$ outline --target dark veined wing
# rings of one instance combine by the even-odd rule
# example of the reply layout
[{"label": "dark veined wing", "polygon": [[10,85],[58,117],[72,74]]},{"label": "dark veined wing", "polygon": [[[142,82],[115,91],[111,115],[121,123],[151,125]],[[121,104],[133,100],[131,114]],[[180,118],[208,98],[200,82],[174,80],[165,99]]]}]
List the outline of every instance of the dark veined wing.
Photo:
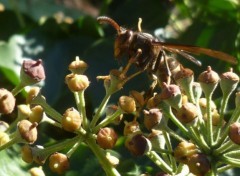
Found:
[{"label": "dark veined wing", "polygon": [[198,65],[195,60],[196,60],[195,58],[188,54],[186,53],[199,54],[203,54],[211,57],[214,58],[228,62],[232,64],[237,64],[237,59],[234,57],[230,55],[220,51],[216,51],[211,49],[194,46],[187,45],[175,44],[160,42],[153,42],[153,45],[161,45],[163,49],[179,54],[190,60],[196,64]]}]

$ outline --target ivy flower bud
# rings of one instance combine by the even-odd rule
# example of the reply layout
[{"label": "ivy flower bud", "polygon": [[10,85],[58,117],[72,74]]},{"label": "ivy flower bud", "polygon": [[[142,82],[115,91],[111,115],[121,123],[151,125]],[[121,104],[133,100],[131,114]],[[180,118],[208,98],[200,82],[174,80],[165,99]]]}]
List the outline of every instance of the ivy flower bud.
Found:
[{"label": "ivy flower bud", "polygon": [[18,124],[18,131],[21,136],[27,143],[32,144],[37,140],[37,128],[36,130],[37,123],[31,123],[30,121],[26,120],[21,120]]},{"label": "ivy flower bud", "polygon": [[124,121],[125,124],[124,129],[124,136],[125,136],[129,135],[133,133],[140,132],[140,127],[138,122],[136,121],[132,121],[130,122]]},{"label": "ivy flower bud", "polygon": [[40,88],[35,86],[36,87],[31,87],[31,88],[27,93],[26,100],[26,104],[31,104],[33,98],[34,98],[39,94],[40,90]]},{"label": "ivy flower bud", "polygon": [[43,170],[42,171],[42,167],[34,167],[30,169],[29,172],[31,175],[32,176],[45,176],[45,174]]},{"label": "ivy flower bud", "polygon": [[90,83],[87,76],[83,75],[75,74],[71,73],[73,74],[69,74],[65,77],[65,81],[67,84],[69,89],[73,92],[77,92],[85,90],[89,85]]},{"label": "ivy flower bud", "polygon": [[112,164],[110,165],[117,166],[119,163],[119,159],[116,157],[112,155],[108,152],[107,151],[106,156],[107,160]]},{"label": "ivy flower bud", "polygon": [[79,113],[76,109],[72,108],[68,108],[70,109],[67,109],[63,115],[62,120],[62,126],[64,130],[71,132],[73,132],[80,128],[82,121],[82,119]]},{"label": "ivy flower bud", "polygon": [[120,108],[126,113],[132,113],[136,111],[136,104],[133,98],[126,96],[122,96],[119,98],[119,102],[118,103]]},{"label": "ivy flower bud", "polygon": [[150,109],[149,111],[145,110],[143,111],[144,115],[144,124],[147,129],[150,130],[155,127],[156,127],[156,125],[160,124],[161,120],[162,120],[163,116],[162,112],[158,109],[157,108],[155,109]]},{"label": "ivy flower bud", "polygon": [[0,91],[0,113],[5,114],[10,114],[14,109],[16,100],[15,99],[15,98],[12,93],[7,90],[8,89],[1,88]]},{"label": "ivy flower bud", "polygon": [[0,132],[0,146],[2,146],[11,140],[10,139],[10,138],[8,134],[4,132]]},{"label": "ivy flower bud", "polygon": [[214,71],[212,70],[210,66],[208,66],[206,71],[203,72],[199,75],[198,80],[205,94],[205,96],[209,96],[214,91],[217,86],[220,79],[219,75]]},{"label": "ivy flower bud", "polygon": [[192,103],[186,103],[182,105],[182,106],[177,112],[176,116],[179,120],[180,121],[183,123],[189,123],[193,121],[198,115],[198,110],[196,106]]},{"label": "ivy flower bud", "polygon": [[152,129],[152,132],[148,135],[148,139],[149,139],[152,145],[152,147],[154,151],[158,151],[160,149],[164,149],[166,142],[164,137],[162,133],[162,131],[158,130]]},{"label": "ivy flower bud", "polygon": [[187,164],[188,162],[188,158],[193,155],[197,153],[197,147],[192,143],[184,141],[185,142],[180,142],[176,148],[174,150],[174,156],[176,159],[178,161],[182,163]]},{"label": "ivy flower bud", "polygon": [[83,74],[86,70],[88,67],[87,63],[86,63],[83,61],[78,58],[80,57],[76,57],[76,59],[72,62],[69,64],[68,68],[72,73],[77,74]]},{"label": "ivy flower bud", "polygon": [[162,91],[160,95],[160,98],[164,101],[171,106],[176,109],[179,109],[181,106],[182,99],[181,92],[179,86],[172,84],[173,85],[168,85],[165,83],[162,85],[164,86]]},{"label": "ivy flower bud", "polygon": [[114,130],[114,129],[107,127],[100,129],[97,135],[97,142],[100,147],[104,149],[112,149],[115,145],[117,141],[118,137],[115,131]]},{"label": "ivy flower bud", "polygon": [[211,168],[211,164],[209,160],[206,155],[205,155],[201,153],[196,153],[198,154],[194,154],[190,156],[189,156],[187,165],[188,165],[190,172],[195,175],[200,176],[206,175],[207,173]]},{"label": "ivy flower bud", "polygon": [[151,142],[142,134],[136,133],[133,134],[128,136],[125,142],[125,145],[130,152],[134,155],[137,156],[141,156],[150,151],[152,148]]},{"label": "ivy flower bud", "polygon": [[33,155],[31,147],[29,145],[25,145],[21,148],[21,152],[22,160],[26,162],[27,163],[31,163],[33,160]]},{"label": "ivy flower bud", "polygon": [[[199,100],[199,104],[202,114],[205,114],[207,111],[207,102],[206,98],[200,98]],[[210,106],[211,112],[214,112],[217,108],[216,103],[215,105],[214,101],[211,100],[210,102]]]},{"label": "ivy flower bud", "polygon": [[4,122],[5,121],[0,121],[0,132],[5,132],[9,127],[8,123]]},{"label": "ivy flower bud", "polygon": [[[115,113],[118,109],[118,106],[114,105],[109,105],[108,107],[107,105],[106,112],[106,116],[110,116]],[[117,117],[116,117],[112,123],[116,125],[119,125],[123,118],[123,114],[121,114]]]},{"label": "ivy flower bud", "polygon": [[136,106],[139,107],[143,107],[144,105],[145,104],[143,95],[139,92],[134,90],[133,89],[130,93],[130,97],[131,95],[132,99],[133,97],[136,103]]},{"label": "ivy flower bud", "polygon": [[230,140],[236,144],[240,145],[240,132],[239,134],[240,128],[240,123],[238,122],[234,122],[236,123],[231,124],[229,128],[229,134],[228,134],[230,139],[232,139]]},{"label": "ivy flower bud", "polygon": [[49,158],[49,167],[51,170],[52,171],[59,174],[63,174],[65,172],[69,169],[70,163],[68,157],[64,154],[59,153],[56,153],[52,154]]},{"label": "ivy flower bud", "polygon": [[40,59],[36,61],[34,60],[24,60],[21,69],[20,76],[21,82],[25,85],[32,85],[37,83],[45,79],[45,72],[42,64],[42,60]]},{"label": "ivy flower bud", "polygon": [[31,113],[29,114],[29,118],[28,120],[33,123],[36,122],[36,123],[40,123],[43,117],[43,112],[44,114],[43,108],[39,105],[37,105],[32,108],[31,109]]},{"label": "ivy flower bud", "polygon": [[193,82],[192,87],[193,95],[195,99],[196,102],[198,102],[202,94],[202,89],[200,83],[196,82]]},{"label": "ivy flower bud", "polygon": [[220,85],[221,88],[223,93],[225,93],[229,94],[236,89],[237,86],[239,81],[239,76],[237,74],[233,73],[233,71],[231,68],[230,71],[224,73],[219,77],[221,78]]}]

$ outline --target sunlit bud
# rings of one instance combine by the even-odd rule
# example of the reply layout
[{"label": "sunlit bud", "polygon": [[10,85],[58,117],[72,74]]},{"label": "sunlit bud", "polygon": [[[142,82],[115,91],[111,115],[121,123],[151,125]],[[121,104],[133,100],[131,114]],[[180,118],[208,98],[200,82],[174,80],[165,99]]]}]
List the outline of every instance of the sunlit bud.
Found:
[{"label": "sunlit bud", "polygon": [[152,147],[151,143],[143,134],[135,133],[134,134],[128,135],[126,141],[125,140],[125,145],[130,152],[134,155],[137,156],[141,156],[150,151]]},{"label": "sunlit bud", "polygon": [[26,104],[31,104],[32,99],[37,96],[40,91],[40,88],[38,87],[31,87],[31,88],[27,93],[26,100]]},{"label": "sunlit bud", "polygon": [[5,132],[9,127],[8,123],[4,122],[5,121],[0,121],[0,132]]},{"label": "sunlit bud", "polygon": [[27,163],[31,163],[33,160],[33,156],[32,149],[29,145],[25,145],[21,148],[21,152],[22,160],[26,162]]},{"label": "sunlit bud", "polygon": [[76,59],[69,64],[68,68],[72,73],[77,74],[83,74],[86,70],[88,67],[87,63],[83,62],[85,61],[80,60],[78,56],[77,55]]},{"label": "sunlit bud", "polygon": [[8,134],[4,132],[0,132],[0,146],[4,145],[5,144],[10,141],[10,138]]},{"label": "sunlit bud", "polygon": [[128,96],[121,96],[119,99],[118,103],[120,108],[126,113],[132,113],[136,111],[136,104],[133,98],[132,98]]},{"label": "sunlit bud", "polygon": [[115,145],[117,141],[118,137],[115,131],[114,130],[114,129],[107,127],[100,129],[97,135],[97,142],[100,147],[104,149],[112,149]]},{"label": "sunlit bud", "polygon": [[68,158],[65,154],[59,153],[56,153],[52,154],[49,158],[49,167],[51,170],[52,171],[59,174],[63,174],[65,172],[69,169],[70,163]]},{"label": "sunlit bud", "polygon": [[10,114],[14,109],[16,100],[15,99],[15,98],[11,92],[6,89],[2,88],[0,90],[0,113],[5,114]]},{"label": "sunlit bud", "polygon": [[150,109],[149,111],[145,110],[143,111],[144,115],[144,124],[147,129],[150,130],[156,126],[156,125],[160,124],[161,120],[162,120],[163,116],[162,112],[158,109],[157,108],[155,109]]},{"label": "sunlit bud", "polygon": [[43,167],[34,167],[30,169],[29,172],[31,175],[32,176],[45,176],[45,174],[42,168]]},{"label": "sunlit bud", "polygon": [[64,130],[71,132],[73,132],[80,128],[82,121],[82,119],[79,113],[76,109],[72,108],[68,108],[70,109],[67,109],[63,115],[62,120],[62,126]]},{"label": "sunlit bud", "polygon": [[30,144],[34,143],[37,139],[37,123],[31,123],[30,121],[26,120],[21,120],[18,124],[18,131],[21,136],[26,142]]},{"label": "sunlit bud", "polygon": [[43,117],[43,112],[44,114],[43,108],[39,105],[34,106],[31,110],[31,113],[29,115],[29,121],[33,123],[34,122],[40,123]]},{"label": "sunlit bud", "polygon": [[200,83],[196,82],[193,82],[192,87],[193,95],[195,99],[196,102],[198,102],[202,94],[202,89]]},{"label": "sunlit bud", "polygon": [[217,87],[219,80],[220,82],[220,78],[219,76],[216,72],[212,70],[210,66],[208,66],[206,71],[203,72],[199,75],[198,80],[201,86],[203,91],[205,94],[205,96],[209,96],[215,89]]},{"label": "sunlit bud", "polygon": [[75,74],[71,73],[73,74],[69,74],[65,77],[65,81],[68,86],[69,89],[73,92],[77,92],[85,90],[89,85],[90,83],[87,76],[83,75]]},{"label": "sunlit bud", "polygon": [[206,155],[199,153],[195,154],[194,154],[188,157],[188,162],[187,164],[191,173],[196,175],[199,176],[203,176],[207,174],[207,173],[211,168],[211,164],[209,160]]},{"label": "sunlit bud", "polygon": [[119,163],[119,159],[116,157],[112,155],[108,152],[107,151],[106,156],[107,160],[114,166],[117,166]]},{"label": "sunlit bud", "polygon": [[[214,126],[218,126],[221,121],[220,119],[220,115],[217,110],[216,110],[212,112],[212,125]],[[203,117],[204,121],[207,121],[207,113],[205,113]],[[225,123],[225,120],[223,118],[222,123],[222,127]]]},{"label": "sunlit bud", "polygon": [[124,121],[125,124],[124,129],[124,136],[126,136],[133,133],[137,132],[141,132],[140,131],[139,123],[136,121],[132,121],[130,122]]},{"label": "sunlit bud", "polygon": [[157,108],[159,104],[163,101],[160,96],[162,95],[159,94],[155,94],[154,96],[148,99],[147,104],[148,105],[146,105],[148,109]]},{"label": "sunlit bud", "polygon": [[178,161],[185,164],[188,163],[188,158],[193,155],[197,153],[198,151],[197,152],[197,147],[192,143],[184,141],[185,142],[180,142],[177,146],[174,151],[174,156],[176,159]]},{"label": "sunlit bud", "polygon": [[229,137],[233,143],[234,142],[236,144],[240,145],[240,123],[238,122],[234,122],[236,123],[231,124],[229,128]]},{"label": "sunlit bud", "polygon": [[[207,102],[206,98],[200,98],[199,101],[199,105],[203,115],[204,114],[207,112]],[[214,112],[215,111],[217,107],[214,102],[214,101],[211,100],[210,102],[210,106],[211,112]]]},{"label": "sunlit bud", "polygon": [[177,111],[176,117],[183,123],[188,123],[193,121],[198,115],[198,110],[196,106],[197,105],[195,105],[192,103],[187,103],[183,104],[181,108]]},{"label": "sunlit bud", "polygon": [[143,107],[145,102],[144,103],[144,98],[142,94],[140,92],[133,90],[130,92],[130,97],[131,95],[132,99],[133,97],[136,103],[136,106],[139,107]]},{"label": "sunlit bud", "polygon": [[24,60],[21,69],[20,78],[22,83],[25,85],[32,85],[37,83],[45,79],[45,72],[42,64],[42,60],[40,59],[36,61],[34,60]]},{"label": "sunlit bud", "polygon": [[179,86],[173,84],[171,85],[167,85],[166,83],[162,85],[164,86],[162,92],[160,94],[160,98],[164,101],[171,106],[176,109],[179,109],[181,107],[182,99],[181,92]]},{"label": "sunlit bud", "polygon": [[234,74],[232,69],[231,67],[230,71],[224,73],[219,77],[221,78],[220,85],[221,88],[223,93],[230,93],[234,90],[235,90],[238,84],[239,80],[239,76],[235,73]]}]

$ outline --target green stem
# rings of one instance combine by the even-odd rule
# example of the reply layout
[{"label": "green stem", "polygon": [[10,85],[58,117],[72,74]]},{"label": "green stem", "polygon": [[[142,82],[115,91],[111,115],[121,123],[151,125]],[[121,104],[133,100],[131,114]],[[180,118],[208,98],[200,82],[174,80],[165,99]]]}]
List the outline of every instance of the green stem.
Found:
[{"label": "green stem", "polygon": [[96,126],[94,127],[92,131],[93,131],[94,134],[96,132],[99,131],[100,128],[104,127],[109,124],[109,123],[113,121],[123,113],[121,109],[118,109],[115,113],[109,116],[108,116],[103,120]]},{"label": "green stem", "polygon": [[212,93],[210,93],[209,96],[206,96],[207,106],[207,126],[206,124],[207,132],[207,141],[210,147],[213,145],[213,131],[212,120],[211,105],[211,101]]},{"label": "green stem", "polygon": [[172,172],[172,168],[170,168],[168,164],[166,164],[164,160],[160,159],[162,158],[160,157],[159,156],[155,151],[149,151],[151,152],[147,152],[146,155],[159,167],[165,172],[171,175],[172,175],[173,171]]},{"label": "green stem", "polygon": [[225,143],[220,146],[222,147],[220,147],[215,150],[214,151],[214,155],[217,156],[220,154],[224,153],[224,152],[234,145],[232,141],[228,140],[230,141],[228,141]]},{"label": "green stem", "polygon": [[90,128],[91,130],[94,126],[95,127],[96,124],[104,110],[111,96],[111,95],[112,94],[107,92],[98,109],[92,120],[90,124]]},{"label": "green stem", "polygon": [[164,131],[165,129],[167,133],[168,132],[170,136],[171,136],[181,142],[186,141],[188,141],[179,135],[174,131],[167,126],[165,128],[164,126]]},{"label": "green stem", "polygon": [[220,159],[225,163],[230,165],[234,167],[240,167],[240,160],[238,159],[236,159],[230,158],[226,156],[222,156]]},{"label": "green stem", "polygon": [[16,86],[12,91],[11,91],[13,95],[14,96],[15,96],[20,92],[21,92],[26,85],[21,82],[17,85]]},{"label": "green stem", "polygon": [[227,165],[223,166],[217,169],[217,172],[220,173],[233,168],[235,166],[230,165]]},{"label": "green stem", "polygon": [[90,148],[97,158],[98,158],[99,162],[104,170],[107,176],[120,176],[120,174],[111,164],[107,159],[104,152],[96,143],[95,139],[91,136],[90,135],[87,139],[86,137],[86,143]]},{"label": "green stem", "polygon": [[85,101],[84,94],[84,90],[79,92],[74,92],[74,95],[75,99],[78,109],[78,110],[80,113],[82,117],[83,121],[83,128],[86,129],[88,125],[88,121],[86,113]]}]

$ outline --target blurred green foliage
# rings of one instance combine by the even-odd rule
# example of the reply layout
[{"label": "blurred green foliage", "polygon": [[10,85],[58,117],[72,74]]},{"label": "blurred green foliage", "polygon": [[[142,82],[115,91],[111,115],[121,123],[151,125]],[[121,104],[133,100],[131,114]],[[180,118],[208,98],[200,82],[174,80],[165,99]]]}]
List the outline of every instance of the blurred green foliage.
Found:
[{"label": "blurred green foliage", "polygon": [[[75,106],[74,97],[68,89],[64,82],[64,77],[68,72],[68,65],[77,55],[90,65],[86,73],[91,81],[91,85],[87,91],[87,100],[88,114],[92,114],[100,102],[105,92],[102,84],[96,80],[96,76],[101,75],[107,75],[110,69],[118,68],[121,64],[115,61],[113,55],[113,45],[115,32],[110,26],[100,25],[96,22],[96,15],[105,15],[114,19],[122,26],[135,30],[137,29],[137,21],[140,16],[143,20],[142,27],[144,31],[151,33],[155,33],[160,37],[167,42],[196,45],[222,51],[231,54],[240,59],[240,2],[236,0],[160,0],[130,0],[78,1],[86,3],[81,6],[68,6],[62,1],[20,0],[4,0],[0,3],[6,8],[0,12],[0,76],[0,86],[11,89],[19,82],[18,77],[18,73],[21,61],[25,58],[29,58],[36,59],[41,58],[44,62],[47,77],[42,92],[50,104],[62,113],[64,112],[67,107]],[[128,151],[122,146],[124,142],[120,142],[116,148],[116,154],[119,155],[121,162],[118,168],[122,175],[138,175],[145,172],[155,173],[158,171],[152,163],[145,158],[138,158],[130,157]],[[82,146],[71,158],[71,169],[66,175],[70,176],[79,175],[104,175],[98,163],[90,151],[86,147]],[[24,164],[18,158],[20,154],[12,155],[17,149],[0,153],[0,175],[11,175],[9,172],[20,175],[25,175],[30,166]],[[198,67],[179,57],[184,66],[192,68],[197,73],[203,71],[207,65],[211,65],[214,69],[220,73],[226,70],[230,64],[204,56],[195,56],[203,63],[203,67]],[[52,139],[63,138],[69,135],[56,130],[51,130],[43,125],[40,127],[44,134],[40,134],[38,144],[51,143],[47,137],[52,137]],[[123,94],[128,94],[129,90],[136,89],[140,91],[145,90],[146,86],[140,83],[144,80],[150,83],[146,75],[142,74],[133,80],[120,93]],[[119,93],[111,98],[111,102],[116,103]],[[240,67],[238,65],[233,66],[235,71],[239,73]],[[44,166],[44,171],[46,168],[47,175],[51,175],[46,166]],[[121,124],[117,131],[122,134]],[[63,137],[58,137],[60,133]],[[9,168],[10,170],[2,168]]]}]

